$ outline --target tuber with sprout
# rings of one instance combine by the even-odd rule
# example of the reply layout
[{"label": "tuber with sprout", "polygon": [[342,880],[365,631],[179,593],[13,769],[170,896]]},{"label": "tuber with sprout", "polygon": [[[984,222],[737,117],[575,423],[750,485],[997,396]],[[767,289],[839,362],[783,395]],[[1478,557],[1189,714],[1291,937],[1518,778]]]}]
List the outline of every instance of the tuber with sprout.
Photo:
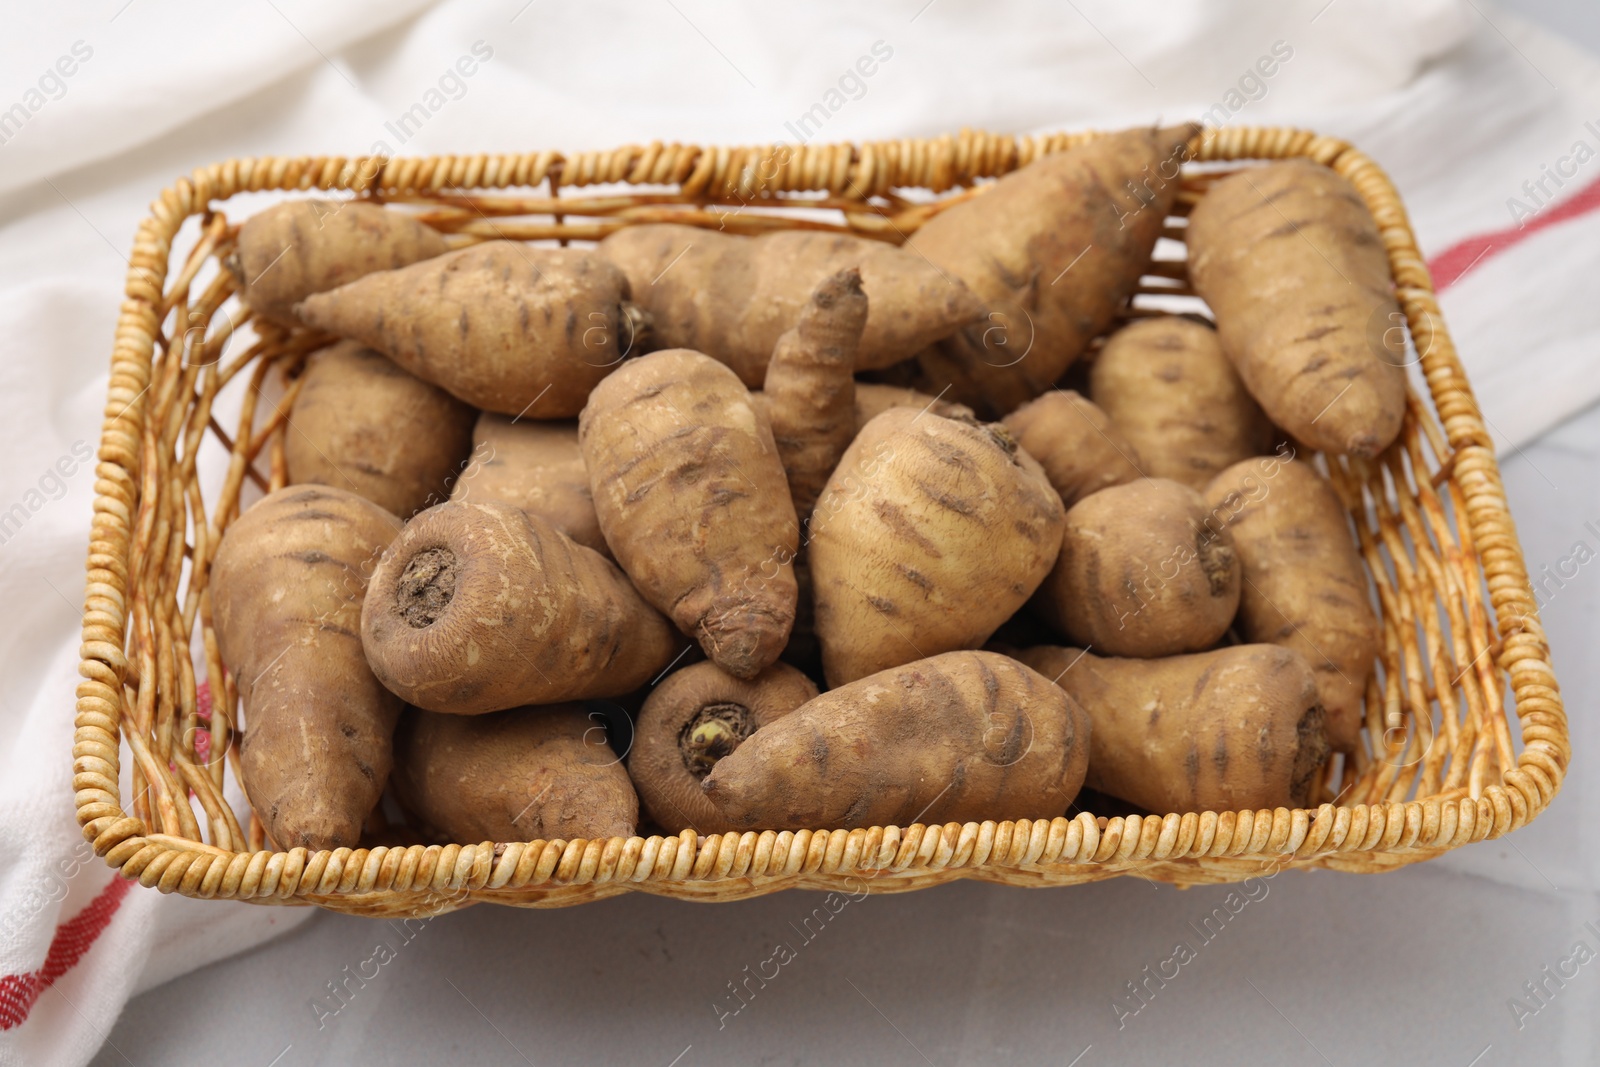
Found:
[{"label": "tuber with sprout", "polygon": [[710,662],[700,662],[673,672],[648,695],[637,719],[634,743],[628,757],[628,770],[647,814],[659,826],[671,832],[687,827],[704,836],[737,829],[704,795],[700,784],[716,765],[752,736],[818,695],[816,684],[793,667],[777,662],[749,681],[734,678]]}]

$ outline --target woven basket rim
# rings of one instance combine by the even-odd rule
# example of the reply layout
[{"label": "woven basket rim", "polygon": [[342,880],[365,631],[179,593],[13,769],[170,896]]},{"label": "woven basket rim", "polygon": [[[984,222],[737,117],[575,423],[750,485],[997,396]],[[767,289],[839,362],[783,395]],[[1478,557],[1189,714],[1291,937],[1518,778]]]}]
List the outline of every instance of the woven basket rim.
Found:
[{"label": "woven basket rim", "polygon": [[160,192],[137,231],[116,333],[98,461],[73,750],[77,820],[97,854],[121,874],[168,892],[282,903],[320,903],[351,911],[444,910],[477,900],[529,903],[528,887],[545,889],[541,903],[569,903],[631,889],[717,887],[721,899],[771,890],[761,879],[781,879],[783,886],[838,888],[838,876],[885,877],[880,889],[912,888],[953,871],[1022,884],[1030,867],[1045,862],[1087,864],[1105,876],[1134,872],[1183,881],[1202,859],[1220,870],[1236,860],[1241,878],[1265,862],[1385,870],[1521,827],[1546,808],[1560,787],[1571,754],[1566,719],[1529,579],[1507,506],[1490,436],[1448,334],[1401,201],[1382,169],[1346,142],[1291,127],[1204,129],[1193,142],[1196,163],[1303,157],[1329,165],[1353,182],[1377,219],[1412,336],[1427,329],[1422,369],[1449,448],[1438,475],[1459,487],[1467,506],[1458,517],[1477,546],[1499,637],[1493,654],[1510,682],[1524,746],[1514,766],[1473,795],[1310,809],[1065,818],[865,829],[675,836],[334,850],[236,851],[157,832],[122,808],[118,777],[128,598],[127,556],[142,473],[139,450],[170,253],[181,224],[244,191],[343,191],[377,197],[549,185],[550,189],[607,183],[677,185],[685,198],[746,201],[774,192],[814,192],[857,201],[912,187],[939,192],[999,174],[1098,135],[1091,132],[1014,137],[967,130],[933,139],[800,146],[779,158],[775,146],[725,148],[655,143],[599,152],[416,157],[316,156],[233,159],[197,169]]}]

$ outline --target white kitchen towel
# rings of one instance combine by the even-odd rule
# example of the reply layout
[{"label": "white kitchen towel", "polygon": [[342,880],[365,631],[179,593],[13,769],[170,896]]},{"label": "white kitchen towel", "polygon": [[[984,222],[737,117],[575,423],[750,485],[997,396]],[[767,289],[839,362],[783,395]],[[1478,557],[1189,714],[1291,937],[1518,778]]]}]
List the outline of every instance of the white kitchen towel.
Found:
[{"label": "white kitchen towel", "polygon": [[[1336,0],[1035,4],[950,0],[768,7],[672,0],[578,5],[536,0],[313,4],[307,0],[256,0],[225,6],[188,1],[110,0],[93,6],[31,5],[14,13],[0,44],[0,324],[0,600],[7,614],[0,650],[0,1064],[83,1064],[132,992],[255,943],[301,921],[304,910],[190,901],[125,886],[85,850],[72,817],[70,739],[83,559],[95,475],[83,456],[97,444],[110,346],[133,231],[155,192],[194,166],[229,156],[588,149],[656,139],[721,144],[853,140],[933,135],[967,126],[1019,133],[1199,117],[1218,124],[1295,123],[1352,139],[1390,171],[1408,203],[1425,252],[1439,258],[1446,313],[1501,446],[1515,447],[1600,396],[1600,308],[1584,287],[1600,222],[1589,210],[1600,203],[1600,66],[1481,0]],[[1562,884],[1600,886],[1594,861],[1574,854]],[[246,212],[267,198],[245,197],[229,214]]]}]

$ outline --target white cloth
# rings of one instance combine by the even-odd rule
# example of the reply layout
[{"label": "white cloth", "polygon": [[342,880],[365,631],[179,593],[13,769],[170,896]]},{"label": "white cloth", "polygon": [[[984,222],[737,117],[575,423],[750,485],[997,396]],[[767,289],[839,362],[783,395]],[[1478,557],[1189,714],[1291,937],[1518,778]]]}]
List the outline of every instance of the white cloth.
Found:
[{"label": "white cloth", "polygon": [[[0,49],[0,330],[10,343],[0,364],[0,513],[20,503],[27,518],[0,543],[0,600],[8,611],[0,653],[0,1017],[23,988],[27,1020],[0,1032],[0,1064],[82,1064],[92,1055],[130,994],[295,926],[304,910],[168,898],[136,888],[119,898],[106,930],[48,985],[29,977],[61,968],[65,930],[82,934],[86,905],[112,910],[109,870],[85,853],[73,817],[69,758],[82,568],[95,478],[78,456],[97,442],[111,342],[133,230],[156,192],[195,165],[231,156],[595,148],[656,139],[718,144],[927,136],[968,126],[1017,133],[1207,115],[1214,122],[1300,125],[1347,137],[1376,157],[1397,181],[1427,254],[1513,222],[1507,202],[1584,139],[1600,149],[1600,66],[1479,0],[1249,2],[1035,5],[934,0],[864,8],[842,2],[773,8],[692,2],[562,5],[546,0],[439,4],[276,0],[240,5],[109,0],[90,16],[69,5],[30,5],[13,13]],[[1445,294],[1444,309],[1502,446],[1520,444],[1599,396],[1600,307],[1581,286],[1600,221],[1588,215],[1548,229],[1480,265]],[[1596,860],[1573,854],[1561,884],[1597,885]],[[1600,164],[1586,161],[1551,197],[1565,197],[1600,174]],[[245,198],[225,210],[244,215],[265,199]]]}]

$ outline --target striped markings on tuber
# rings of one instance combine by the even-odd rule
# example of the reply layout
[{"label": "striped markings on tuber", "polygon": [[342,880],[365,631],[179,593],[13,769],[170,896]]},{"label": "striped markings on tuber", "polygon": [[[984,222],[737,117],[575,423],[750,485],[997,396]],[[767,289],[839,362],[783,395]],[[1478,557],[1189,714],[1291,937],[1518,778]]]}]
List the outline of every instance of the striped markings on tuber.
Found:
[{"label": "striped markings on tuber", "polygon": [[878,240],[798,229],[748,237],[677,224],[627,226],[601,241],[598,251],[627,273],[634,298],[651,314],[655,341],[666,348],[686,348],[706,353],[731,367],[749,389],[761,387],[769,360],[781,335],[796,325],[815,288],[842,269],[858,267],[871,306],[857,354],[857,370],[884,368],[908,358],[984,313],[982,304],[965,286],[921,257]]},{"label": "striped markings on tuber", "polygon": [[1244,640],[1274,643],[1300,652],[1312,666],[1327,714],[1329,738],[1336,748],[1351,751],[1359,744],[1367,682],[1381,648],[1381,627],[1372,607],[1370,583],[1350,527],[1348,514],[1331,484],[1309,464],[1265,458],[1243,461],[1221,472],[1206,490],[1207,501],[1233,539],[1245,581],[1236,624]]},{"label": "striped markings on tuber", "polygon": [[1306,807],[1329,752],[1324,715],[1310,667],[1298,652],[1273,645],[1251,644],[1153,660],[1102,657],[1073,648],[1042,646],[1019,652],[1018,658],[1055,682],[1081,705],[1092,722],[1094,740],[1085,785],[1157,814]]},{"label": "striped markings on tuber", "polygon": [[1399,433],[1406,407],[1405,352],[1399,327],[1404,320],[1395,299],[1386,251],[1376,223],[1352,184],[1329,168],[1308,160],[1292,160],[1247,168],[1214,184],[1194,209],[1186,235],[1190,274],[1196,290],[1215,312],[1221,343],[1248,389],[1275,423],[1310,448],[1371,458],[1388,446]]},{"label": "striped markings on tuber", "polygon": [[300,325],[293,308],[307,296],[342,286],[374,272],[393,270],[444,254],[448,248],[444,236],[411,216],[369,202],[304,199],[281,203],[251,216],[241,225],[234,252],[227,257],[226,266],[241,287],[243,302],[264,319],[289,327]]},{"label": "striped markings on tuber", "polygon": [[1090,719],[1064,691],[1019,662],[991,651],[956,651],[898,666],[828,691],[764,727],[718,761],[701,786],[707,796],[738,830],[830,829],[1008,819],[1051,818],[1063,814],[1080,789],[1090,757]]},{"label": "striped markings on tuber", "polygon": [[361,635],[369,663],[386,686],[409,703],[428,710],[456,714],[481,714],[526,705],[623,695],[645,684],[672,661],[683,645],[666,620],[650,607],[611,562],[568,538],[547,521],[507,504],[447,502],[422,512],[408,523],[379,561],[361,612]]},{"label": "striped markings on tuber", "polygon": [[1003,427],[954,420],[908,408],[893,408],[868,423],[846,452],[811,517],[808,552],[815,593],[815,627],[829,684],[839,685],[909,661],[957,649],[980,647],[998,626],[1024,604],[1049,571],[1060,548],[1064,516],[1062,505],[1036,461],[1017,448]]},{"label": "striped markings on tuber", "polygon": [[296,309],[306,324],[360,342],[384,353],[415,376],[438,385],[477,408],[533,419],[568,419],[580,411],[591,389],[620,363],[637,342],[642,320],[628,300],[628,281],[616,267],[592,251],[523,245],[512,241],[489,241],[398,270],[370,274],[338,289],[308,297]]},{"label": "striped markings on tuber", "polygon": [[698,352],[668,349],[629,362],[595,388],[579,420],[579,434],[600,526],[615,558],[643,595],[700,645],[710,659],[735,677],[752,678],[778,658],[788,640],[796,611],[797,590],[792,563],[798,547],[799,529],[777,446],[749,391],[726,366]]},{"label": "striped markings on tuber", "polygon": [[1094,360],[1089,376],[1092,398],[1137,452],[1144,472],[1150,477],[1172,479],[1201,492],[1218,472],[1237,461],[1271,451],[1276,433],[1223,351],[1215,330],[1208,324],[1178,314],[1139,319],[1114,333]]},{"label": "striped markings on tuber", "polygon": [[915,231],[905,245],[966,284],[987,307],[987,316],[918,355],[925,386],[935,391],[949,385],[949,398],[972,406],[982,416],[1000,416],[1049,389],[1126,306],[1146,268],[1178,192],[1181,165],[1199,128],[1191,124],[1167,129],[1141,128],[1106,135],[1065,151],[1044,156],[995,182],[987,192],[940,212]]},{"label": "striped markings on tuber", "polygon": [[393,730],[402,705],[369,668],[360,640],[361,605],[373,564],[399,530],[400,521],[381,507],[347,490],[320,486],[290,486],[265,496],[227,527],[212,564],[209,587],[220,656],[236,680],[245,718],[240,764],[242,785],[268,834],[278,849],[356,847],[365,820],[377,804],[391,770]]}]

